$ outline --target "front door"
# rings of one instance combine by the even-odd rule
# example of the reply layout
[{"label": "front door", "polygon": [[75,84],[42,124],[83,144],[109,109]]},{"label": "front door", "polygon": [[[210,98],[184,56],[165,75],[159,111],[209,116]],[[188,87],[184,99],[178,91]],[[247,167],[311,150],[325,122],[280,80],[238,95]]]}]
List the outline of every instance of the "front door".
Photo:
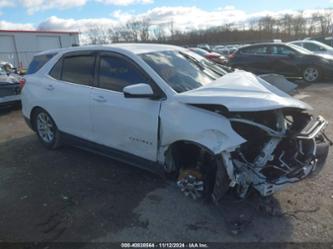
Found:
[{"label": "front door", "polygon": [[116,149],[133,154],[152,161],[156,161],[157,156],[158,138],[158,120],[160,105],[160,100],[154,100],[146,98],[125,98],[123,92],[123,88],[129,85],[141,83],[152,84],[151,80],[141,71],[139,67],[128,59],[122,56],[110,53],[101,53],[98,59],[97,84],[92,91],[92,109],[93,131],[95,142]]}]

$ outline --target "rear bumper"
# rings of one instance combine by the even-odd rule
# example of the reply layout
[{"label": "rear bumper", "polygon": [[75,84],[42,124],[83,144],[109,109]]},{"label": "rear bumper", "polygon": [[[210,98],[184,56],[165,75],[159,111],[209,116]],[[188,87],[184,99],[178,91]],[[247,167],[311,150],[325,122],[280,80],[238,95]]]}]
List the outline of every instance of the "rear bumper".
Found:
[{"label": "rear bumper", "polygon": [[0,105],[12,103],[10,102],[19,102],[20,100],[20,92],[21,90],[18,83],[5,83],[1,82],[0,85]]},{"label": "rear bumper", "polygon": [[20,99],[20,95],[10,95],[12,96],[8,96],[0,97],[0,105],[2,105],[7,104],[20,102],[21,98]]}]

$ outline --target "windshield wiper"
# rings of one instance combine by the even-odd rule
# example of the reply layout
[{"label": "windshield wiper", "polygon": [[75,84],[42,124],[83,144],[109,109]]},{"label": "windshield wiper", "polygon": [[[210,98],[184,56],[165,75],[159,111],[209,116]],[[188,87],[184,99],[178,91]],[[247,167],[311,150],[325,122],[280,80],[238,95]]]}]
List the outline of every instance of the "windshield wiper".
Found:
[{"label": "windshield wiper", "polygon": [[205,68],[200,61],[189,55],[185,53],[181,52],[179,52],[179,53],[191,62],[198,66],[201,70],[205,70]]}]

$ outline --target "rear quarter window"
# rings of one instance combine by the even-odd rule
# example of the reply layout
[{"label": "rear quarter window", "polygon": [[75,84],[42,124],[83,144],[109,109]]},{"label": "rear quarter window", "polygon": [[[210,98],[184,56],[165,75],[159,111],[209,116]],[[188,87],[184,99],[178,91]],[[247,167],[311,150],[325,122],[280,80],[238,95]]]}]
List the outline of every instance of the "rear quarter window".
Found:
[{"label": "rear quarter window", "polygon": [[55,53],[51,54],[47,54],[36,56],[34,56],[34,57],[28,68],[27,73],[27,74],[31,74],[35,73],[49,61],[55,54]]}]

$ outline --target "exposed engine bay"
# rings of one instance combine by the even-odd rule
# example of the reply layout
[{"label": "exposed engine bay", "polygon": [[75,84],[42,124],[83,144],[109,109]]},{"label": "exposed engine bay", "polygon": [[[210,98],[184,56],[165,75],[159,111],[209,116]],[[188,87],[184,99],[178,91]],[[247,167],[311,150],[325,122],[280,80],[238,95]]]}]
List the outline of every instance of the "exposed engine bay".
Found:
[{"label": "exposed engine bay", "polygon": [[318,172],[324,164],[328,153],[329,141],[324,132],[327,122],[320,116],[316,118],[309,114],[296,109],[286,109],[282,110],[268,111],[252,113],[231,113],[229,117],[233,128],[240,135],[248,141],[229,154],[234,168],[234,184],[238,186],[239,195],[245,195],[249,187],[251,186],[258,190],[264,197],[272,194],[284,186],[301,180],[312,173]]},{"label": "exposed engine bay", "polygon": [[[219,179],[218,167],[224,167],[229,179],[229,187],[234,187],[240,197],[245,197],[250,188],[254,188],[263,196],[268,196],[288,185],[299,181],[320,171],[324,164],[328,154],[329,146],[333,144],[325,135],[324,130],[327,125],[327,121],[320,116],[315,118],[310,114],[299,109],[280,109],[272,111],[246,112],[231,113],[222,108],[209,106],[205,106],[205,108],[226,116],[230,120],[232,127],[246,142],[231,150],[222,152],[223,164],[217,165],[213,196],[214,199],[220,199],[225,192],[219,189],[222,183],[226,179]],[[178,178],[178,185],[186,195],[196,199],[202,195],[199,191],[203,191],[203,177],[200,173],[202,159],[192,159],[196,162],[196,166],[190,169],[186,168],[181,171]],[[193,153],[192,154],[200,155],[201,152]],[[185,162],[181,164],[189,164],[191,163]]]}]

